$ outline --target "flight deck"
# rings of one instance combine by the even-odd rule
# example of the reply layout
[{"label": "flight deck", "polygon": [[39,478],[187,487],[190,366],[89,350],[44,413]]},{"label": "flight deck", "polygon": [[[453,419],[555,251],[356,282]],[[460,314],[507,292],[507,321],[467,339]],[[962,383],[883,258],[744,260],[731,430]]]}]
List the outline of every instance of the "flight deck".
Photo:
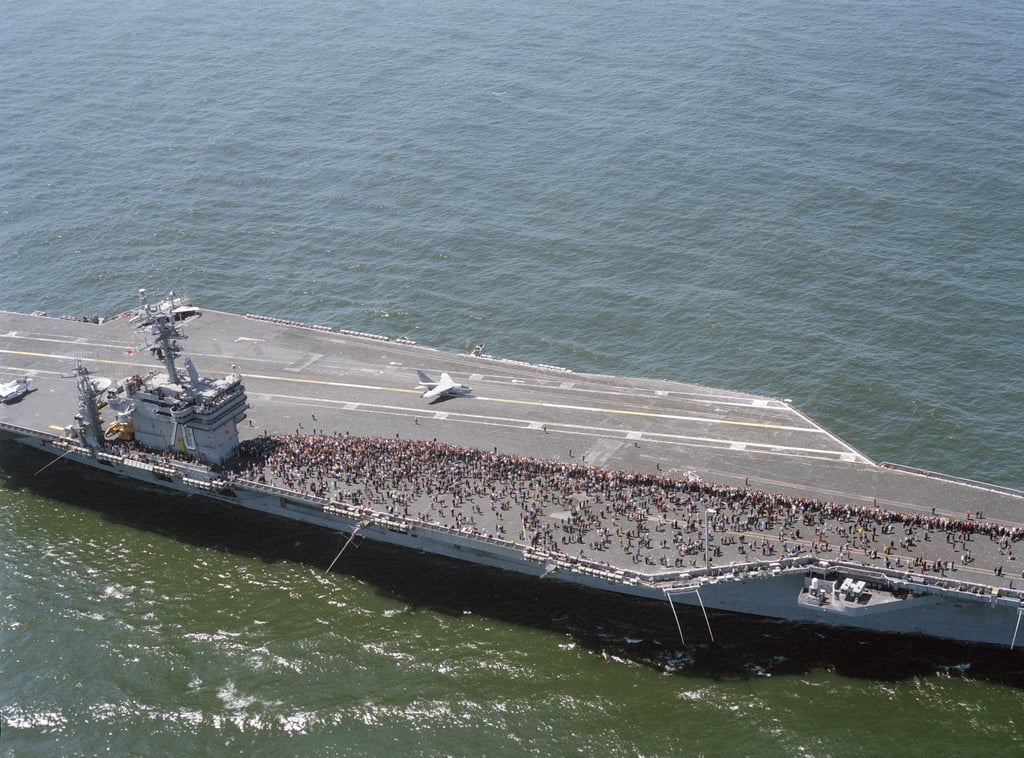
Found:
[{"label": "flight deck", "polygon": [[[183,324],[185,351],[200,371],[213,374],[239,373],[244,380],[250,408],[237,429],[242,440],[264,436],[333,435],[427,441],[562,464],[702,481],[749,490],[900,513],[958,520],[981,516],[1008,528],[1024,527],[1024,497],[1012,490],[877,464],[783,400],[672,381],[588,374],[483,355],[449,353],[403,341],[299,324],[278,319],[207,311]],[[148,374],[158,365],[143,334],[121,317],[100,324],[4,312],[0,316],[0,377],[31,376],[33,391],[18,401],[0,406],[0,424],[60,437],[77,412],[74,367],[79,360],[98,377],[121,378]],[[971,543],[972,563],[956,567],[961,579],[1012,588],[1015,563],[1009,544],[976,537]],[[418,372],[437,378],[443,373],[473,389],[468,395],[432,400],[423,398]],[[958,559],[957,547],[926,542],[892,552],[894,557],[932,561]],[[735,554],[735,532],[724,522],[717,524],[720,565],[751,558],[748,551]],[[599,554],[601,562],[636,571],[651,570],[629,548]],[[797,523],[778,529],[779,542],[801,542],[805,551],[812,536]],[[837,543],[849,536],[844,526],[822,522],[821,532]],[[878,536],[875,555],[864,563],[881,564]],[[679,566],[704,565],[699,554]],[[553,508],[553,523],[567,514]]]},{"label": "flight deck", "polygon": [[[993,487],[968,486],[879,466],[783,400],[671,381],[586,374],[489,357],[449,353],[408,343],[207,310],[185,326],[187,352],[200,369],[213,374],[237,370],[245,379],[252,409],[240,430],[241,437],[322,429],[372,436],[404,436],[612,469],[654,472],[677,478],[691,472],[707,480],[842,502],[936,511],[956,518],[979,508],[997,518],[1024,518],[1020,499]],[[114,380],[152,370],[155,364],[142,338],[123,318],[96,324],[13,313],[0,314],[0,370],[6,378],[25,374],[34,378],[32,398],[0,408],[0,421],[39,430],[63,429],[75,413],[74,379],[68,375],[78,359]],[[430,402],[416,389],[418,369],[435,376],[445,371],[474,390],[470,396]]]}]

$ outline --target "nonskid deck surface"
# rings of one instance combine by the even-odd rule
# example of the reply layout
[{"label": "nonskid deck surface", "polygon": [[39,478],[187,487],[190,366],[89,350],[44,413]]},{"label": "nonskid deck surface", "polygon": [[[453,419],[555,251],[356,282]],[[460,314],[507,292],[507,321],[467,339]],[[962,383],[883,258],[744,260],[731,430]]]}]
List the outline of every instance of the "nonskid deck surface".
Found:
[{"label": "nonskid deck surface", "polygon": [[[1023,499],[1012,494],[879,467],[782,400],[676,382],[583,374],[482,357],[452,354],[412,345],[209,311],[187,324],[185,350],[203,373],[224,374],[236,366],[245,379],[251,409],[240,433],[246,440],[264,435],[342,435],[430,441],[561,464],[649,474],[683,480],[692,472],[706,482],[849,505],[861,510],[842,515],[829,511],[811,528],[801,519],[759,519],[749,506],[743,512],[707,497],[681,505],[677,512],[650,513],[637,533],[637,521],[585,491],[544,507],[544,523],[561,551],[637,571],[663,572],[666,566],[703,566],[704,510],[713,505],[721,512],[710,519],[720,555],[712,557],[715,564],[778,558],[785,549],[820,547],[822,559],[847,558],[881,568],[884,562],[951,561],[958,579],[1007,586],[1023,568],[1001,542],[977,533],[966,543],[917,526],[914,545],[907,544],[907,527],[898,523],[892,533],[857,532],[856,513],[875,508],[895,513],[962,520],[983,511],[985,523],[1021,527]],[[0,422],[56,434],[76,413],[74,380],[65,376],[78,357],[98,374],[117,379],[156,367],[141,337],[122,319],[99,325],[3,312],[0,316],[0,376],[32,375],[35,391],[18,402],[0,407]],[[493,508],[490,493],[456,508],[433,508],[432,517],[488,534],[501,530],[511,540],[529,536],[519,521],[510,533],[509,512]],[[472,395],[429,405],[415,388],[417,369],[435,376],[443,371],[474,388]],[[590,508],[591,524],[579,543],[572,527],[572,508]],[[959,563],[966,548],[974,562]],[[426,498],[412,508],[431,507]]]}]

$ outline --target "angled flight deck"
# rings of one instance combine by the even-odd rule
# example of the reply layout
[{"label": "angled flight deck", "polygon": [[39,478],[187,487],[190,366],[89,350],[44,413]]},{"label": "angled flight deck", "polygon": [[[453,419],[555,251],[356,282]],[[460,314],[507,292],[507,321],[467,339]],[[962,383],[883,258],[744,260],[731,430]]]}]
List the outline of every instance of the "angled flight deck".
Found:
[{"label": "angled flight deck", "polygon": [[[482,356],[453,354],[398,341],[207,310],[185,326],[187,352],[204,371],[223,373],[236,369],[245,379],[251,409],[240,431],[242,439],[265,433],[347,431],[355,435],[418,438],[557,461],[680,477],[693,473],[705,480],[839,502],[960,517],[969,510],[1016,523],[1022,519],[1020,497],[993,487],[979,487],[879,466],[783,400],[671,381],[586,374]],[[0,324],[0,371],[6,377],[32,375],[37,400],[1,406],[0,422],[54,432],[66,426],[75,413],[74,379],[68,376],[76,358],[114,379],[151,370],[154,363],[140,335],[122,318],[98,324],[4,312]],[[472,395],[431,403],[416,389],[418,369],[434,376],[444,372],[473,388]]]}]

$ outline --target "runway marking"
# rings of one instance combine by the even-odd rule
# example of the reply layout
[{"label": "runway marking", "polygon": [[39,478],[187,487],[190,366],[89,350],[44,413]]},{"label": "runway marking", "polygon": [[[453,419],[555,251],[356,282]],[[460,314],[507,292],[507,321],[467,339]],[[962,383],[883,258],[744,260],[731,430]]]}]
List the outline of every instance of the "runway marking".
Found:
[{"label": "runway marking", "polygon": [[616,454],[623,445],[624,441],[620,439],[616,440],[615,439],[601,438],[596,441],[586,453],[586,461],[592,465],[603,466]]},{"label": "runway marking", "polygon": [[314,363],[325,357],[323,354],[315,353],[307,353],[295,362],[293,364],[283,367],[285,371],[294,372],[299,372],[307,368]]},{"label": "runway marking", "polygon": [[[572,411],[605,413],[701,423],[741,426],[745,427],[828,434],[824,429],[817,427],[801,427],[762,422],[741,421],[635,410],[594,406],[584,406],[518,399],[504,398],[488,398],[481,396],[469,396],[461,400],[478,399],[493,402],[526,405]],[[366,390],[412,394],[420,394],[419,390],[293,377],[289,377],[253,374],[244,374],[247,378]],[[22,351],[0,350],[1,353],[34,357],[74,360],[73,356],[59,355]],[[137,362],[90,358],[91,362],[109,365],[138,366]]]},{"label": "runway marking", "polygon": [[53,358],[63,358],[67,356],[62,356],[49,354],[24,351],[17,351],[4,349],[0,351],[5,354],[28,356],[30,357]]},{"label": "runway marking", "polygon": [[[811,426],[794,426],[763,422],[757,422],[683,415],[597,406],[586,406],[520,399],[468,396],[458,401],[485,400],[496,403],[505,403],[589,413],[603,413],[697,423],[822,434],[840,443],[847,453],[851,453],[859,459],[865,458],[826,430],[809,422]],[[320,386],[325,386],[409,394],[420,394],[419,390],[304,378],[254,374],[245,374],[246,378]],[[25,351],[0,350],[0,353],[45,358],[73,360],[74,356],[48,354]],[[137,368],[140,364],[133,361],[120,361],[109,359],[90,358],[91,362],[109,365],[127,366]],[[826,451],[831,455],[837,455],[832,451]]]},{"label": "runway marking", "polygon": [[[9,354],[30,357],[47,358],[71,361],[81,358],[81,356],[69,355],[62,355],[0,349],[0,354]],[[94,363],[135,367],[149,364],[142,364],[132,361],[115,361],[115,360],[90,357],[87,361]]]},{"label": "runway marking", "polygon": [[[670,390],[653,389],[654,396],[677,396],[694,403],[726,405],[747,408],[754,407],[751,402],[761,399],[732,391],[701,388],[700,392],[677,389]],[[627,387],[608,386],[597,388],[588,387],[582,376],[578,381],[564,381],[559,385],[559,389],[568,389],[581,394],[625,394],[653,391]],[[97,341],[90,337],[78,337],[74,343],[100,350],[113,350],[118,352],[133,351],[142,355],[149,346],[140,346],[137,341],[113,343]],[[12,331],[2,336],[26,341],[39,342],[50,342],[62,345],[70,344],[66,338],[43,337]],[[37,357],[71,360],[82,357],[82,355],[49,354],[8,350],[0,350],[8,353]],[[234,357],[235,362],[281,365],[281,361],[270,358],[247,355]],[[127,361],[121,361],[89,357],[90,361],[112,365],[131,366],[150,365]],[[192,359],[203,358],[226,360],[226,356],[216,353],[193,352]],[[768,407],[782,409],[789,407],[787,401],[768,399]],[[243,336],[238,336],[232,342],[266,342],[266,339]],[[511,384],[527,384],[525,380],[511,378]],[[339,344],[349,344],[347,340],[334,338],[331,342]],[[404,348],[399,345],[383,344],[384,349]],[[399,389],[382,387],[377,389],[396,391],[404,391]],[[340,333],[335,337],[347,336]]]},{"label": "runway marking", "polygon": [[[749,426],[761,429],[780,429],[786,431],[802,431],[816,433],[827,433],[819,427],[787,426],[783,424],[771,424],[758,421],[734,421],[730,419],[712,419],[701,416],[684,416],[668,413],[657,413],[653,411],[633,411],[623,408],[604,408],[597,406],[572,406],[561,403],[547,403],[543,401],[526,401],[510,397],[486,397],[482,395],[466,395],[460,401],[486,401],[490,403],[506,403],[518,406],[534,406],[538,408],[553,408],[563,411],[583,411],[591,413],[610,413],[625,416],[641,416],[654,419],[668,419],[674,421],[692,421],[709,424],[725,424],[735,426]],[[408,394],[421,394],[420,390],[400,387],[385,387],[375,384],[353,384],[349,382],[333,382],[322,379],[303,379],[298,377],[280,376],[268,376],[264,374],[246,374],[245,378],[262,379],[269,381],[294,382],[300,384],[314,384],[331,387],[346,387],[350,389],[371,389],[383,392],[402,392]]]},{"label": "runway marking", "polygon": [[479,397],[492,402],[527,405],[573,411],[596,412],[674,420],[749,427],[815,433],[826,433],[823,429],[816,427],[801,427],[762,422],[742,421],[663,413],[658,412],[611,408],[595,406],[583,406],[517,399],[503,398],[489,398]]},{"label": "runway marking", "polygon": [[[735,445],[742,445],[745,452],[781,455],[789,457],[819,457],[832,461],[841,460],[846,451],[742,441],[665,432],[643,432],[643,439],[656,443],[679,444],[706,446],[726,450]],[[533,428],[532,423],[518,418],[438,411],[433,414],[433,419],[502,427]],[[631,439],[628,431],[592,426],[550,422],[545,425],[549,431],[569,434],[604,435],[612,439]],[[418,410],[404,406],[393,406],[384,404],[358,403],[359,410],[364,412],[393,413],[400,415],[416,415]],[[353,403],[342,401],[272,393],[277,400],[300,402],[305,405],[336,404],[346,408]],[[856,462],[866,463],[868,459],[858,458]]]}]

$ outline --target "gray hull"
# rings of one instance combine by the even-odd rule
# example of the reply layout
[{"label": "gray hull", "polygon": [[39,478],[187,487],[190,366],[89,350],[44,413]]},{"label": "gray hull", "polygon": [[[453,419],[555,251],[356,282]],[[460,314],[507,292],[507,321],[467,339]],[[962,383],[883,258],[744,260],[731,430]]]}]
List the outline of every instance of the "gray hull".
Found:
[{"label": "gray hull", "polygon": [[[54,448],[55,441],[6,430],[5,438],[52,455],[57,453],[102,473],[158,489],[207,498],[397,547],[512,573],[544,582],[565,584],[567,591],[580,587],[688,607],[793,622],[873,632],[923,635],[944,639],[1009,647],[1016,644],[1021,613],[1019,597],[979,585],[945,584],[919,579],[912,574],[888,575],[854,564],[788,561],[737,566],[711,574],[699,570],[683,582],[674,574],[664,579],[640,573],[589,566],[572,559],[528,549],[513,542],[401,518],[367,508],[354,508],[251,482],[228,482],[190,477],[191,472],[176,465],[155,465],[117,456]],[[809,585],[814,576],[861,577],[875,585],[868,600],[822,604],[810,602]]]},{"label": "gray hull", "polygon": [[[937,519],[984,513],[986,529],[996,522],[1002,535],[1023,525],[1024,497],[1014,490],[873,462],[782,400],[667,381],[591,375],[477,355],[449,355],[408,342],[208,311],[189,325],[189,350],[203,366],[244,376],[249,412],[242,416],[244,398],[229,399],[241,439],[280,434],[341,433],[387,438],[420,439],[535,458],[554,463],[679,478],[696,475],[726,485]],[[519,535],[484,526],[403,515],[370,501],[358,508],[344,497],[318,498],[298,491],[216,474],[216,467],[91,448],[59,431],[76,413],[75,389],[66,374],[72,355],[63,346],[73,342],[76,354],[89,353],[98,370],[141,373],[148,365],[131,353],[137,341],[124,323],[89,324],[5,312],[0,348],[9,370],[33,377],[33,392],[13,404],[0,406],[0,434],[7,440],[87,465],[98,471],[169,491],[194,494],[403,548],[511,572],[542,582],[586,587],[630,597],[765,618],[874,632],[903,633],[1017,648],[1022,596],[1010,577],[1013,544],[980,536],[960,545],[972,551],[972,562],[938,571],[934,567],[952,555],[941,527],[917,526],[914,546],[892,548],[904,560],[884,566],[879,551],[900,534],[873,535],[875,550],[807,554],[808,534],[799,540],[799,524],[720,526],[721,553],[713,559],[697,551],[673,564],[639,563],[620,549],[584,556],[566,546],[533,547]],[[473,395],[429,405],[414,388],[417,368],[448,372],[473,387]],[[723,536],[737,534],[762,541],[800,542],[800,554],[739,552]],[[688,537],[699,538],[703,505]],[[549,528],[565,517],[548,507]],[[909,558],[932,565],[923,573]],[[196,413],[215,413],[200,403]]]}]

